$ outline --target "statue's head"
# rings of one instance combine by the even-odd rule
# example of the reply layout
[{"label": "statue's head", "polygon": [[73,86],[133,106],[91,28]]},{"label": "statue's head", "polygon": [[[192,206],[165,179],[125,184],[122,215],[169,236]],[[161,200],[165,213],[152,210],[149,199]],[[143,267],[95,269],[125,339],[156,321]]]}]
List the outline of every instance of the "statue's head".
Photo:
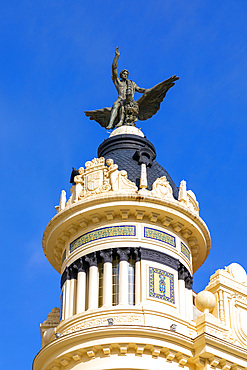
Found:
[{"label": "statue's head", "polygon": [[126,80],[127,79],[129,75],[129,71],[126,69],[125,69],[121,71],[120,74],[120,78],[124,80]]}]

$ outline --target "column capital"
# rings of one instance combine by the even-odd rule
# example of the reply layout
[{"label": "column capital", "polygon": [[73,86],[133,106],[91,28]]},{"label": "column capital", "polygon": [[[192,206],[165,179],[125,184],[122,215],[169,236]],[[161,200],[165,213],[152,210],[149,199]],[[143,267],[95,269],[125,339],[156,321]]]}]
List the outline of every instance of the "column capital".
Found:
[{"label": "column capital", "polygon": [[69,279],[76,279],[77,277],[78,267],[76,263],[72,263],[74,264],[70,265],[68,269],[69,269]]},{"label": "column capital", "polygon": [[185,278],[187,275],[185,266],[181,263],[179,263],[178,270],[178,280],[185,280]]},{"label": "column capital", "polygon": [[83,257],[81,257],[76,261],[78,269],[78,273],[83,272],[87,271],[86,270],[85,262]]},{"label": "column capital", "polygon": [[130,253],[130,248],[117,248],[117,253],[119,256],[120,263],[122,261],[128,261]]},{"label": "column capital", "polygon": [[141,260],[140,248],[134,248],[133,253],[135,257],[135,261],[138,262]]},{"label": "column capital", "polygon": [[193,282],[193,278],[188,271],[188,274],[186,278],[185,279],[185,288],[189,289],[190,291],[192,288]]},{"label": "column capital", "polygon": [[104,261],[104,263],[110,262],[111,264],[112,260],[112,253],[113,253],[112,249],[104,249],[106,250],[101,250],[100,253],[100,257],[102,257]]},{"label": "column capital", "polygon": [[91,253],[86,256],[85,255],[85,260],[89,265],[89,267],[96,266],[97,266],[98,262],[97,256],[96,252],[92,252],[94,253]]}]

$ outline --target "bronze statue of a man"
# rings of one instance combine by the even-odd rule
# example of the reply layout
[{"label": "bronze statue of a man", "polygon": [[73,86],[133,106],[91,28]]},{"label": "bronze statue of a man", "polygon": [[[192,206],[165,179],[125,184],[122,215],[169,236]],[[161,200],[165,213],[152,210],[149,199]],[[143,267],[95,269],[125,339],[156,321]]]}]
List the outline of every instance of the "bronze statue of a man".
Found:
[{"label": "bronze statue of a man", "polygon": [[124,105],[126,101],[134,100],[134,95],[136,91],[140,93],[145,93],[146,89],[138,87],[136,83],[132,81],[127,79],[129,74],[128,70],[125,69],[120,72],[120,76],[121,80],[119,79],[117,70],[119,55],[120,57],[119,46],[115,50],[115,55],[112,66],[112,79],[115,86],[118,92],[118,98],[114,103],[112,109],[109,123],[106,128],[111,130],[114,126],[114,122],[118,114],[119,114],[120,119],[118,123],[115,127],[119,127],[123,125],[124,121]]},{"label": "bronze statue of a man", "polygon": [[[136,83],[128,79],[129,72],[125,69],[120,72],[120,78],[119,80],[117,69],[119,56],[120,55],[118,46],[115,50],[115,55],[112,66],[112,79],[118,93],[118,97],[111,108],[107,107],[90,111],[85,111],[86,116],[90,118],[90,120],[94,120],[107,129],[112,129],[116,127],[127,126],[135,126],[135,123],[138,119],[142,121],[149,119],[160,109],[160,105],[166,95],[167,91],[173,86],[178,79],[179,78],[175,75],[166,80],[159,83],[151,88],[147,89],[141,88],[136,85]],[[135,91],[143,94],[136,102],[134,98]]]}]

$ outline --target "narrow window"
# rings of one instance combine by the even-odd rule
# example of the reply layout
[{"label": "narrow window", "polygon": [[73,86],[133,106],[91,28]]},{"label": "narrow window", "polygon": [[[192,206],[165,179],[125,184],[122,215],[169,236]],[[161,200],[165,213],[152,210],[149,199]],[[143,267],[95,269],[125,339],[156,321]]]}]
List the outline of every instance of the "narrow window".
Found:
[{"label": "narrow window", "polygon": [[99,282],[99,294],[98,307],[102,307],[103,303],[103,264],[101,261],[98,265]]},{"label": "narrow window", "polygon": [[128,270],[128,304],[130,305],[134,305],[135,303],[135,260],[131,257],[129,261]]},{"label": "narrow window", "polygon": [[113,295],[113,306],[114,306],[119,304],[119,260],[117,257],[113,260],[112,267],[112,277]]}]

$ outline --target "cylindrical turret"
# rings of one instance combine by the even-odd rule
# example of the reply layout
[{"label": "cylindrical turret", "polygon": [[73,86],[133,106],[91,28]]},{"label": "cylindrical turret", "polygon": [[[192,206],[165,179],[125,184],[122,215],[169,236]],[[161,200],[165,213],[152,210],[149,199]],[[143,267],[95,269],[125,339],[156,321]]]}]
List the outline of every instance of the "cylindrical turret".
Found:
[{"label": "cylindrical turret", "polygon": [[196,334],[193,316],[192,284],[193,274],[206,259],[210,249],[210,236],[207,227],[199,215],[199,209],[194,193],[186,190],[186,184],[183,180],[180,190],[176,186],[169,175],[155,160],[156,154],[154,147],[137,128],[124,126],[114,131],[99,147],[99,157],[87,162],[74,178],[69,200],[65,204],[63,191],[57,215],[49,222],[44,234],[43,241],[44,253],[51,264],[61,275],[61,320],[49,334],[41,328],[43,348],[35,358],[33,369],[148,369],[184,366],[193,353],[192,341]]}]

